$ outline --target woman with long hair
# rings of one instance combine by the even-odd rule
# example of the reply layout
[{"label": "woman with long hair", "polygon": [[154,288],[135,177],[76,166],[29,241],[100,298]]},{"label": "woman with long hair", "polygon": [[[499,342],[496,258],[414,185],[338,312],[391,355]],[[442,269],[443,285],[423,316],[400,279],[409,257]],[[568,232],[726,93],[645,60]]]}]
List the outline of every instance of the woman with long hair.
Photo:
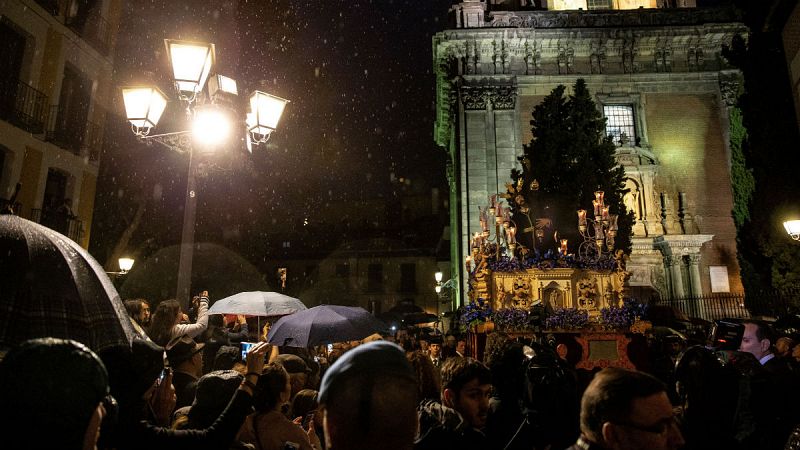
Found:
[{"label": "woman with long hair", "polygon": [[182,324],[180,323],[184,317],[179,303],[176,299],[171,299],[163,301],[158,305],[155,312],[152,316],[150,328],[148,330],[149,337],[158,345],[165,346],[174,338],[185,335],[194,338],[204,332],[208,325],[208,301],[207,292],[204,291],[195,301],[198,314],[196,322],[192,324]]}]

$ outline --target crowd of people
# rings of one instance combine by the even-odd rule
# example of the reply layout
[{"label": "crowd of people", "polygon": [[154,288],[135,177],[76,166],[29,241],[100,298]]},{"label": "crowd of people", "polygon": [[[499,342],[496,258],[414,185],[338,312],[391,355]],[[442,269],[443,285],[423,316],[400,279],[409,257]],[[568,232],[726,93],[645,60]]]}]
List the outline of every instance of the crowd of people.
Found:
[{"label": "crowd of people", "polygon": [[[648,449],[800,449],[800,346],[789,336],[777,336],[766,322],[745,321],[738,350],[714,349],[713,344],[692,346],[669,339],[650,342],[650,363],[641,371],[613,367],[591,370],[576,369],[569,348],[542,337],[515,338],[500,332],[490,333],[480,361],[463,337],[401,333],[316,348],[277,347],[266,343],[264,330],[249,328],[245,317],[209,315],[208,292],[201,292],[184,312],[177,300],[160,301],[152,313],[147,299],[125,301],[136,336],[130,350],[98,355],[80,343],[51,337],[28,341],[8,352],[0,362],[0,403],[4,412],[0,424],[5,449],[254,449],[261,450],[436,449],[625,450]],[[244,352],[240,342],[256,342]]]}]

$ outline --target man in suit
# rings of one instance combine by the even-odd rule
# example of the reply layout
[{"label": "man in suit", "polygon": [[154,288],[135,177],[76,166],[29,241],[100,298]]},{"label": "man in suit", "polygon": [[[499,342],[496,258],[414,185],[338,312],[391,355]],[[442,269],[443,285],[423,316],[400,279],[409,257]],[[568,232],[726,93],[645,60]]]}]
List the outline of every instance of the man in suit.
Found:
[{"label": "man in suit", "polygon": [[444,360],[442,353],[442,339],[439,337],[431,337],[429,344],[429,352],[428,354],[433,364],[437,369],[441,369],[441,365]]},{"label": "man in suit", "polygon": [[776,341],[774,332],[767,322],[755,320],[747,320],[743,322],[745,327],[739,350],[753,355],[759,362],[764,370],[753,377],[751,381],[754,414],[756,418],[756,433],[758,434],[759,448],[766,449],[782,449],[793,426],[800,417],[794,406],[800,399],[796,391],[794,378],[788,358],[777,356],[773,350],[773,345]]},{"label": "man in suit", "polygon": [[661,381],[646,373],[618,368],[607,368],[597,373],[585,391],[581,402],[580,423],[581,435],[578,441],[566,450],[676,450],[685,444],[684,439],[675,419],[665,386]]}]

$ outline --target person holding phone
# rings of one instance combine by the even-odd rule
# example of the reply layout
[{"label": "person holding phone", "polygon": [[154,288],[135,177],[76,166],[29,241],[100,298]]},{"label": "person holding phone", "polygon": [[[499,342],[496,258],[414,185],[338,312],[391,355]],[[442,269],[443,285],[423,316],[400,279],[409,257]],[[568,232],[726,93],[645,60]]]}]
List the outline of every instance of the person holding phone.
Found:
[{"label": "person holding phone", "polygon": [[321,443],[317,437],[313,421],[309,423],[308,428],[301,428],[301,418],[291,422],[282,411],[282,406],[288,403],[291,398],[291,385],[289,375],[281,363],[274,362],[266,365],[258,384],[258,392],[255,396],[253,402],[256,412],[247,418],[238,436],[238,440],[255,445],[257,450],[283,450],[288,442],[299,445],[298,450],[322,450]]},{"label": "person holding phone", "polygon": [[268,343],[259,343],[253,346],[248,353],[246,375],[225,409],[209,427],[203,429],[183,430],[173,430],[166,427],[174,409],[176,399],[172,381],[172,371],[163,364],[164,349],[150,341],[134,340],[132,347],[132,371],[136,379],[128,381],[126,395],[120,402],[120,414],[113,446],[121,450],[145,448],[149,449],[190,450],[227,448],[233,441],[247,414],[251,411],[252,399],[263,367],[266,354],[270,347]]},{"label": "person holding phone", "polygon": [[162,301],[157,307],[155,312],[152,317],[148,334],[155,343],[161,346],[166,346],[171,340],[184,335],[194,338],[201,334],[207,329],[209,320],[208,311],[209,304],[208,291],[203,291],[192,301],[196,303],[197,319],[195,323],[182,323],[189,319],[182,311],[180,304],[177,300],[173,299]]}]

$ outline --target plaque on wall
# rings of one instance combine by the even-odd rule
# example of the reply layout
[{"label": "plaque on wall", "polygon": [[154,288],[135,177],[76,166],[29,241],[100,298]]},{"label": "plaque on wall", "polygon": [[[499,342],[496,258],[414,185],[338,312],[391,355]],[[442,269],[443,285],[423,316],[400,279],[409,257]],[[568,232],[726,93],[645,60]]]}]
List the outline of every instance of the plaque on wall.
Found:
[{"label": "plaque on wall", "polygon": [[709,269],[711,285],[711,293],[726,293],[730,292],[730,289],[727,266],[710,266]]}]

